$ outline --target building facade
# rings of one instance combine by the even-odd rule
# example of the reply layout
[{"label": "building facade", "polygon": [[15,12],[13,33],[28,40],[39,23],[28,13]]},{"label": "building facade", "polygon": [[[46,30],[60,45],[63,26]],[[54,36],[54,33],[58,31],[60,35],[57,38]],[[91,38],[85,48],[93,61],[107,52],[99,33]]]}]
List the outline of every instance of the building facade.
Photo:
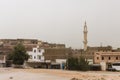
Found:
[{"label": "building facade", "polygon": [[44,52],[45,60],[51,60],[51,62],[55,62],[57,58],[58,59],[66,59],[72,56],[72,49],[68,48],[45,48],[45,54]]},{"label": "building facade", "polygon": [[94,57],[94,63],[96,64],[100,64],[101,62],[105,62],[107,65],[107,63],[110,64],[108,63],[120,62],[120,52],[95,52]]},{"label": "building facade", "polygon": [[45,49],[41,49],[38,47],[35,48],[34,47],[32,51],[27,51],[27,52],[29,56],[28,62],[44,62],[45,60],[44,56],[43,55],[45,51],[43,50]]},{"label": "building facade", "polygon": [[38,68],[50,68],[51,64],[52,63],[48,60],[47,59],[46,61],[44,56],[45,50],[41,48],[38,47],[38,46],[36,47],[35,47],[31,50],[33,51],[27,51],[28,55],[29,55],[29,59],[28,60],[25,64],[25,66],[29,67]]},{"label": "building facade", "polygon": [[111,64],[118,62],[120,62],[120,52],[113,52],[109,51],[111,52],[95,52],[94,55],[94,64],[99,64],[101,66],[101,70],[105,70],[109,68],[111,68]]}]

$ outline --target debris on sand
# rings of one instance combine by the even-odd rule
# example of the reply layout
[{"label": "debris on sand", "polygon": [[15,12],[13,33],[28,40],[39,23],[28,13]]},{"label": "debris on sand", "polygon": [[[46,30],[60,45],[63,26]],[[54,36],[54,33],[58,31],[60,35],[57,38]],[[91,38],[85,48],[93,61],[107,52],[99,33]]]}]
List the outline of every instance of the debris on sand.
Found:
[{"label": "debris on sand", "polygon": [[13,77],[9,77],[9,79],[13,79]]},{"label": "debris on sand", "polygon": [[81,80],[83,79],[73,78],[70,80]]}]

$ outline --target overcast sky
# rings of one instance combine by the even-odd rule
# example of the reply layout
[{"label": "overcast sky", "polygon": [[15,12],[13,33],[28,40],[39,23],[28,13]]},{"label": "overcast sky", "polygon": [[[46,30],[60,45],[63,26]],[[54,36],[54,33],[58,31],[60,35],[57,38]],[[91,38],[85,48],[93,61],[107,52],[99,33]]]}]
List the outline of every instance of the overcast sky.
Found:
[{"label": "overcast sky", "polygon": [[18,38],[31,38],[38,39],[44,41],[46,41],[52,43],[63,43],[74,48],[83,48],[83,28],[85,20],[87,21],[88,31],[88,45],[91,46],[98,46],[102,43],[103,46],[111,45],[116,48],[116,47],[120,47],[120,0],[0,0],[0,38],[11,38],[15,39]]}]

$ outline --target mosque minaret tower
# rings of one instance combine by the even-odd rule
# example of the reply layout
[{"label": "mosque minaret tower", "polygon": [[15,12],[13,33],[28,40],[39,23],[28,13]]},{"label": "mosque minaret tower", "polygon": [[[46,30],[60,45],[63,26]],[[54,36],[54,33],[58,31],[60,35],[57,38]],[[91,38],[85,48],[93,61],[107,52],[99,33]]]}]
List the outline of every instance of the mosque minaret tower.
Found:
[{"label": "mosque minaret tower", "polygon": [[87,35],[88,31],[87,30],[87,25],[85,20],[84,28],[84,32],[83,30],[84,36],[84,42],[83,40],[84,47],[84,51],[88,50],[87,49],[87,43],[88,43],[87,39]]}]

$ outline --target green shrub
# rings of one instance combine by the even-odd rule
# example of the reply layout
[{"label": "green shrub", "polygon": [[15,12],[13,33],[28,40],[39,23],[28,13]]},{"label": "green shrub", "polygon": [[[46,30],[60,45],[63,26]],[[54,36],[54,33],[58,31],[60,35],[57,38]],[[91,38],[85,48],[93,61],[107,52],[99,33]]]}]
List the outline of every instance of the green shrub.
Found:
[{"label": "green shrub", "polygon": [[77,58],[72,58],[74,57],[68,58],[67,62],[67,66],[68,70],[76,70],[85,71],[89,70],[89,66],[88,63],[82,55],[79,59]]}]

